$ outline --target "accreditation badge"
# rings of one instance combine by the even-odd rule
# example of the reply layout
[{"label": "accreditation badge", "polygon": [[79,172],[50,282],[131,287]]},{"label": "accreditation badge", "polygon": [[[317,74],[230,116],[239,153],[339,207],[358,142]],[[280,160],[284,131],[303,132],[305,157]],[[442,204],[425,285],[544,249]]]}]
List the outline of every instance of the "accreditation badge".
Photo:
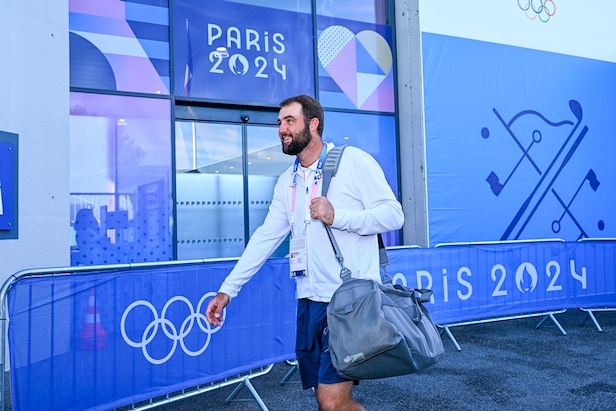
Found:
[{"label": "accreditation badge", "polygon": [[300,277],[306,276],[307,272],[306,270],[307,266],[306,251],[306,241],[305,237],[300,237],[298,238],[291,238],[290,243],[290,274],[291,278]]}]

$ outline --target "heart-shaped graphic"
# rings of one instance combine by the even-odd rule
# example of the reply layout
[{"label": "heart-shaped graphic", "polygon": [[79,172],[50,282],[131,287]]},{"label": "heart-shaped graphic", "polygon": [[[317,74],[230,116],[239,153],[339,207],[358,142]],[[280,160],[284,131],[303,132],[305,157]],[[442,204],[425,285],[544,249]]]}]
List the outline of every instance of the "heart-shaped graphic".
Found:
[{"label": "heart-shaped graphic", "polygon": [[318,40],[318,57],[323,67],[349,99],[359,108],[377,89],[391,71],[393,59],[391,50],[386,40],[377,32],[366,30],[355,35],[346,27],[335,25],[327,28],[322,32]]}]

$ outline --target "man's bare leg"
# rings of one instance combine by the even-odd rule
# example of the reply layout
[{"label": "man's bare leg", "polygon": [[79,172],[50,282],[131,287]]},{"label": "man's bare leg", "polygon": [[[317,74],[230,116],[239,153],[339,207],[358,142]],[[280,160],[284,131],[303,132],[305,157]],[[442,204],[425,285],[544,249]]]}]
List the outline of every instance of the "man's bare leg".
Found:
[{"label": "man's bare leg", "polygon": [[318,404],[319,411],[365,411],[365,408],[359,403],[353,399],[352,395],[353,381],[348,381],[332,384],[319,384],[315,391]]}]

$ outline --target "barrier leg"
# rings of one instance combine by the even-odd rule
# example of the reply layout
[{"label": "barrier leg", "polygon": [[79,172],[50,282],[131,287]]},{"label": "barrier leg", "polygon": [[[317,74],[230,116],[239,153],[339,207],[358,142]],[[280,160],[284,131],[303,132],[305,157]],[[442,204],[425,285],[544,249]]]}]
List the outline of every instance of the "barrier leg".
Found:
[{"label": "barrier leg", "polygon": [[0,342],[0,381],[0,410],[5,410],[5,360],[6,350],[5,346],[6,320],[4,310],[4,298],[0,302],[2,306],[0,309],[2,311],[0,321],[0,338],[3,338]]},{"label": "barrier leg", "polygon": [[563,335],[567,335],[567,333],[557,320],[553,314],[554,313],[550,313],[546,315],[542,318],[542,319],[537,325],[536,327],[537,329],[541,327],[547,320],[548,319],[552,320],[552,321],[560,331]]},{"label": "barrier leg", "polygon": [[259,406],[263,411],[268,411],[268,409],[255,389],[251,383],[249,378],[245,377],[227,398],[225,401],[227,404],[233,401],[246,401],[248,400],[235,399],[239,392],[245,387],[249,390],[252,396]]},{"label": "barrier leg", "polygon": [[442,330],[440,334],[446,333],[449,338],[456,348],[457,352],[461,351],[461,347],[458,343],[456,339],[451,332],[449,328],[449,326],[439,326]]},{"label": "barrier leg", "polygon": [[581,320],[580,326],[582,326],[585,324],[586,320],[590,318],[592,321],[595,327],[599,332],[603,332],[602,328],[598,322],[598,321],[594,315],[593,311],[591,310],[579,309],[582,311],[586,312],[586,314],[582,321]]},{"label": "barrier leg", "polygon": [[293,361],[295,362],[292,365],[292,367],[280,381],[280,385],[283,385],[287,383],[296,383],[299,381],[290,381],[291,378],[298,370],[299,369],[297,361]]}]

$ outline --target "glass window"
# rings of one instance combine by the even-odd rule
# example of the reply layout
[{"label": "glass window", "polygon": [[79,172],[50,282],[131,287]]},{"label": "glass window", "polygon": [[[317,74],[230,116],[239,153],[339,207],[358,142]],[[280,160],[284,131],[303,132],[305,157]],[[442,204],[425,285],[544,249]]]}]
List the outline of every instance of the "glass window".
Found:
[{"label": "glass window", "polygon": [[312,12],[311,7],[311,0],[225,0],[228,2],[233,3],[237,3],[252,6],[266,7],[297,12],[308,13],[310,14]]},{"label": "glass window", "polygon": [[324,0],[317,2],[317,47],[319,98],[324,107],[360,110],[391,112],[395,111],[394,76],[392,22],[390,18],[392,6],[390,1],[382,0]]},{"label": "glass window", "polygon": [[177,121],[176,126],[176,165],[177,247],[178,259],[190,259],[232,257],[239,256],[245,245],[244,224],[244,202],[242,152],[242,134],[241,125]]},{"label": "glass window", "polygon": [[170,225],[171,207],[171,144],[170,101],[165,99],[154,99],[81,93],[71,93],[70,140],[70,178],[72,239],[71,244],[71,265],[85,265],[172,260],[173,256]]},{"label": "glass window", "polygon": [[[274,187],[278,178],[288,167],[292,165],[295,157],[284,154],[278,136],[278,128],[274,126],[248,126],[248,155],[247,153],[249,180],[248,190],[249,202],[249,231],[250,235],[263,223],[273,197]],[[272,256],[277,257],[288,255],[288,238]]]},{"label": "glass window", "polygon": [[[337,145],[347,144],[361,148],[373,156],[383,169],[386,178],[394,193],[398,195],[399,191],[398,186],[397,145],[395,116],[336,112],[328,111],[325,114],[325,125],[322,139],[326,142],[332,142]],[[383,235],[387,245],[399,245],[399,232],[394,232]]]},{"label": "glass window", "polygon": [[325,17],[351,20],[359,22],[372,23],[383,25],[391,25],[389,14],[390,0],[317,0],[316,5],[317,15],[320,17]]},{"label": "glass window", "polygon": [[141,0],[126,0],[122,1],[69,1],[70,81],[71,87],[115,91],[139,92],[168,95],[170,88],[169,34],[169,19],[168,0],[158,0],[145,2]]},{"label": "glass window", "polygon": [[[222,258],[240,256],[249,237],[264,220],[272,199],[274,186],[278,177],[292,162],[292,157],[282,154],[276,126],[208,122],[176,121],[176,139],[177,240],[178,259]],[[288,250],[288,244],[284,243],[273,256],[285,256]],[[245,153],[242,141],[246,141]]]}]

